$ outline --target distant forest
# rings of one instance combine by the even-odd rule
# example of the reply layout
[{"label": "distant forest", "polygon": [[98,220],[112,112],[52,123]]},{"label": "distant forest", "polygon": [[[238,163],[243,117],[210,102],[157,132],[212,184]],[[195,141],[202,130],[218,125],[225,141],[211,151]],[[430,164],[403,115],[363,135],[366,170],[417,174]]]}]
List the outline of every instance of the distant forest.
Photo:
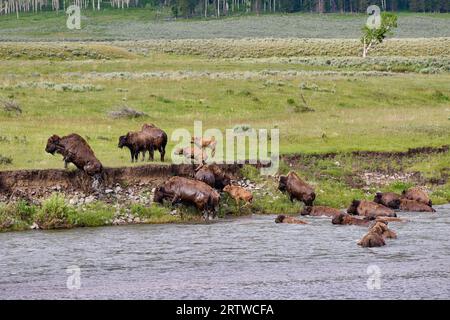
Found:
[{"label": "distant forest", "polygon": [[434,12],[448,12],[450,7],[450,0],[111,0],[107,1],[101,0],[0,0],[0,14],[16,14],[20,12],[34,12],[56,10],[63,10],[71,4],[76,4],[84,9],[99,10],[106,8],[147,8],[164,9],[171,15],[175,17],[196,17],[203,16],[207,17],[214,16],[218,17],[243,13],[251,13],[258,14],[274,12],[286,13],[301,12],[326,13],[353,13],[364,12],[369,5],[374,4],[379,5],[382,10],[391,11]]}]

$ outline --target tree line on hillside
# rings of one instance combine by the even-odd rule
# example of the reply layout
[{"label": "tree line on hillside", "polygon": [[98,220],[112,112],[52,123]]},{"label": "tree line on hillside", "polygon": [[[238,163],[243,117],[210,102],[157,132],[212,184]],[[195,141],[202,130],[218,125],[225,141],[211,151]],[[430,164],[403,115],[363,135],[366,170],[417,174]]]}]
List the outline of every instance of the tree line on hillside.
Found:
[{"label": "tree line on hillside", "polygon": [[450,8],[450,0],[107,0],[0,0],[0,15],[23,12],[56,11],[63,10],[73,3],[84,9],[100,10],[104,8],[119,8],[123,9],[133,7],[144,8],[162,8],[169,9],[173,16],[178,17],[214,16],[218,17],[242,13],[253,13],[258,14],[276,12],[284,13],[303,12],[325,13],[329,12],[342,13],[353,13],[364,12],[370,4],[378,4],[383,11],[441,12],[448,12]]}]

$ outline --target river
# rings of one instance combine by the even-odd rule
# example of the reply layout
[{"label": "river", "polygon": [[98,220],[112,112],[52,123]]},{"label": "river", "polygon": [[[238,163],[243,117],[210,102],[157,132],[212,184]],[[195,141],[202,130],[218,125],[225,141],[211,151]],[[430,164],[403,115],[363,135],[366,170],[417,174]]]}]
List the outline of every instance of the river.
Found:
[{"label": "river", "polygon": [[384,248],[360,248],[356,243],[366,232],[366,228],[357,226],[333,226],[328,218],[307,217],[308,225],[274,224],[274,216],[256,216],[225,220],[216,223],[184,225],[134,225],[117,227],[83,228],[69,230],[12,232],[0,234],[0,299],[386,299],[405,299],[450,298],[450,205],[437,207],[438,213],[399,213],[410,220],[406,223],[392,222],[389,227],[397,232],[399,239],[389,240]]}]

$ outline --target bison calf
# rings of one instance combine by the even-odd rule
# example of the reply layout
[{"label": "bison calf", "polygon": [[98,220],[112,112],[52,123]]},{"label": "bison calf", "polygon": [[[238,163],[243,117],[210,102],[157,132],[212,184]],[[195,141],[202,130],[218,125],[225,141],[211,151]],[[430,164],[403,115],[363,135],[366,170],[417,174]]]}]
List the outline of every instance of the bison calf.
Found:
[{"label": "bison calf", "polygon": [[239,203],[241,199],[242,200],[247,204],[247,203],[251,203],[253,199],[253,194],[242,187],[238,186],[228,185],[224,187],[223,191],[228,193],[236,202],[236,203],[239,207]]}]

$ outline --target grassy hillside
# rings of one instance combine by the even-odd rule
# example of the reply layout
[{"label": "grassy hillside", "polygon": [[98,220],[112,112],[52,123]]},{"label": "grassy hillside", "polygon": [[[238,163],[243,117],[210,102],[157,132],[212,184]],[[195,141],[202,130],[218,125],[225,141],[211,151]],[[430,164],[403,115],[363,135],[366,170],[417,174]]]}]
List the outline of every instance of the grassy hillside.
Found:
[{"label": "grassy hillside", "polygon": [[[159,13],[150,9],[137,9],[117,10],[105,9],[99,12],[94,12],[90,10],[82,10],[82,29],[70,31],[66,27],[66,15],[62,12],[47,12],[36,14],[31,13],[23,14],[17,20],[15,15],[7,16],[0,16],[0,40],[61,40],[65,39],[92,40],[118,40],[171,39],[260,38],[272,37],[279,38],[359,38],[367,16],[362,14],[284,14],[274,14],[257,16],[233,17],[218,19],[212,18],[207,20],[201,19],[188,20],[182,19],[174,20],[168,17],[168,13]],[[404,38],[439,37],[450,37],[450,14],[432,14],[400,13],[398,23],[399,27],[395,32],[395,37]]]}]

